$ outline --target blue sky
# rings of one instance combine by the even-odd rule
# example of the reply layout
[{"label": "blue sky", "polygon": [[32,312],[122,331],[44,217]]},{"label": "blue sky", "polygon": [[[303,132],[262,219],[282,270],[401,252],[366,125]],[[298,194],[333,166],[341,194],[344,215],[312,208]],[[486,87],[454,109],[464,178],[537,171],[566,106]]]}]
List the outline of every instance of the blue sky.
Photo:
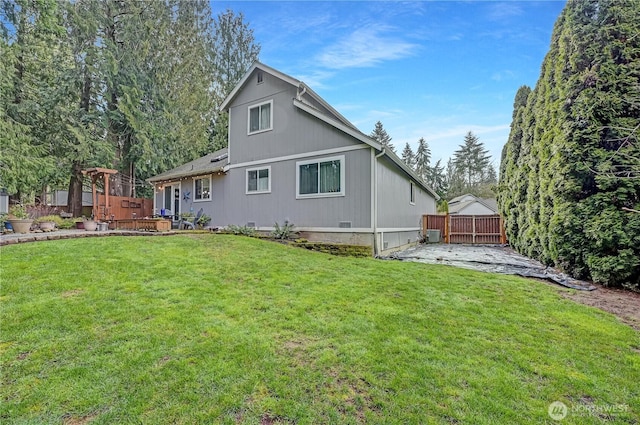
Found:
[{"label": "blue sky", "polygon": [[227,9],[242,12],[262,47],[260,58],[262,62],[306,83],[364,133],[369,134],[378,120],[382,122],[399,154],[407,141],[415,151],[419,138],[424,137],[432,150],[432,164],[440,158],[445,162],[462,143],[466,132],[473,131],[489,150],[497,169],[501,150],[508,137],[515,93],[522,84],[535,87],[543,59],[549,48],[553,27],[566,1],[477,1],[330,1],[212,1],[214,15]]}]

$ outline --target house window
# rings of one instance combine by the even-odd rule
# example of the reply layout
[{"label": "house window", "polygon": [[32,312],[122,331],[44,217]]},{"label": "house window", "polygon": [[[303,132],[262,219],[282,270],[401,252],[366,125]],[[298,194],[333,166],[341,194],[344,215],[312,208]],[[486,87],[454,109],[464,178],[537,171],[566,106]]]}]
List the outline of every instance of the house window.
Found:
[{"label": "house window", "polygon": [[415,205],[415,184],[412,182],[410,182],[410,203],[413,205]]},{"label": "house window", "polygon": [[203,177],[205,178],[194,179],[194,201],[202,201],[211,199],[211,177]]},{"label": "house window", "polygon": [[263,81],[263,75],[262,71],[258,71],[257,74],[257,84],[261,84]]},{"label": "house window", "polygon": [[272,109],[273,101],[271,101],[257,105],[250,106],[249,111],[248,134],[256,133],[271,130],[272,128]]},{"label": "house window", "polygon": [[270,193],[270,167],[263,167],[265,168],[248,169],[246,176],[246,194],[263,193]]},{"label": "house window", "polygon": [[339,196],[344,196],[345,192],[345,187],[344,156],[315,160],[297,162],[297,198]]}]

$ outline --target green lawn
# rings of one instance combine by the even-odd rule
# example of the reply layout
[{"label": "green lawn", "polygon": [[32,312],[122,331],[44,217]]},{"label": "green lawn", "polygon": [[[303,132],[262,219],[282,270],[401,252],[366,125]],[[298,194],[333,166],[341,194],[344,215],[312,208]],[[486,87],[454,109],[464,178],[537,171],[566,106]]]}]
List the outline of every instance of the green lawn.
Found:
[{"label": "green lawn", "polygon": [[562,299],[557,288],[531,280],[423,264],[335,257],[256,239],[222,235],[191,235],[187,236],[86,238],[14,245],[1,248],[0,336],[1,382],[0,423],[86,423],[204,423],[253,424],[412,423],[473,424],[556,423],[547,415],[550,402],[563,401],[570,410],[563,424],[640,423],[640,334],[607,313]]}]

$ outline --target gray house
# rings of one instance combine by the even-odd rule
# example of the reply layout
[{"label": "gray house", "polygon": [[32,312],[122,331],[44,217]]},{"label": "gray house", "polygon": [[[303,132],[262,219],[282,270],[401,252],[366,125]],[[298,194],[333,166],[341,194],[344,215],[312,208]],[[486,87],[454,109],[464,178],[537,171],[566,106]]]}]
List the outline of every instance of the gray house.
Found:
[{"label": "gray house", "polygon": [[376,254],[389,252],[417,242],[422,214],[435,214],[438,195],[418,178],[397,156],[363,133],[302,82],[256,61],[221,106],[229,112],[229,147],[148,179],[155,187],[154,208],[158,214],[163,208],[169,216],[201,209],[212,218],[211,226],[222,227],[229,225],[250,226],[262,231],[270,231],[276,222],[281,225],[288,220],[308,240],[370,245]]}]

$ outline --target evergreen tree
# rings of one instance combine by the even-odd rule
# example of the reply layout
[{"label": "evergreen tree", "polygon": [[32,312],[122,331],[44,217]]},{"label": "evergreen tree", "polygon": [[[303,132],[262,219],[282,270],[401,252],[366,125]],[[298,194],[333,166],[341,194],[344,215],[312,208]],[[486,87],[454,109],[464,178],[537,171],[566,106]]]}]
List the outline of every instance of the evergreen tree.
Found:
[{"label": "evergreen tree", "polygon": [[135,183],[208,152],[210,128],[217,105],[214,89],[218,74],[214,72],[213,53],[214,30],[209,1],[202,0],[192,1],[133,2],[88,0],[73,2],[17,0],[1,2],[3,18],[0,45],[3,51],[0,103],[0,135],[4,154],[0,161],[0,181],[12,192],[24,193],[36,191],[48,184],[56,185],[69,181],[69,211],[79,214],[81,209],[82,169],[93,166],[116,168],[131,179],[111,187],[125,195],[141,194]]},{"label": "evergreen tree", "polygon": [[447,180],[445,172],[445,167],[441,164],[441,160],[438,160],[433,167],[429,167],[427,177],[424,181],[432,188],[433,188],[440,197],[444,199],[447,195],[448,188],[447,184]]},{"label": "evergreen tree", "polygon": [[415,167],[415,156],[413,151],[411,147],[408,142],[407,142],[402,152],[402,159],[404,163],[412,169]]},{"label": "evergreen tree", "polygon": [[[51,147],[57,136],[49,124],[59,122],[55,118],[68,100],[58,99],[51,88],[55,86],[65,71],[63,38],[64,29],[61,25],[61,12],[55,0],[45,0],[38,2],[19,0],[12,2],[2,2],[3,28],[0,44],[2,51],[2,60],[0,82],[0,141],[2,153],[0,160],[0,186],[5,187],[18,198],[38,194],[46,183],[47,178],[57,167],[51,155]],[[62,107],[56,106],[56,100],[62,101]]]},{"label": "evergreen tree", "polygon": [[484,146],[472,132],[468,132],[465,136],[464,143],[459,149],[455,151],[453,159],[457,172],[461,174],[467,188],[470,190],[486,180],[487,170],[490,164],[490,156]]},{"label": "evergreen tree", "polygon": [[429,180],[430,170],[431,151],[428,144],[424,138],[420,138],[418,142],[418,146],[416,151],[415,160],[415,170],[418,175],[425,182]]},{"label": "evergreen tree", "polygon": [[505,217],[507,234],[511,243],[520,251],[561,268],[579,278],[590,278],[603,284],[636,287],[640,286],[640,215],[626,213],[622,208],[638,209],[640,205],[640,179],[622,178],[616,172],[632,167],[634,154],[638,152],[636,128],[640,119],[640,109],[637,101],[640,82],[637,65],[640,61],[640,20],[640,3],[634,1],[570,0],[555,25],[549,52],[545,58],[537,85],[529,94],[522,90],[514,103],[514,117],[510,136],[504,151],[500,186],[499,206]]},{"label": "evergreen tree", "polygon": [[458,196],[468,193],[466,183],[464,179],[464,173],[459,171],[453,159],[451,158],[447,161],[446,174],[446,182],[447,190],[446,195],[447,199],[451,199]]},{"label": "evergreen tree", "polygon": [[[253,63],[258,59],[261,48],[260,44],[255,41],[253,31],[245,21],[242,13],[236,14],[231,10],[227,10],[218,15],[214,23],[214,32],[211,56],[213,60],[213,69],[216,76],[213,87],[216,105],[220,106]],[[216,107],[210,132],[210,143],[209,150],[214,151],[228,145],[228,117],[226,112],[217,112],[219,108]]]},{"label": "evergreen tree", "polygon": [[392,138],[388,135],[386,131],[383,127],[383,124],[379,121],[377,121],[374,130],[371,132],[370,137],[380,144],[385,148],[395,153],[395,148],[391,142]]}]

